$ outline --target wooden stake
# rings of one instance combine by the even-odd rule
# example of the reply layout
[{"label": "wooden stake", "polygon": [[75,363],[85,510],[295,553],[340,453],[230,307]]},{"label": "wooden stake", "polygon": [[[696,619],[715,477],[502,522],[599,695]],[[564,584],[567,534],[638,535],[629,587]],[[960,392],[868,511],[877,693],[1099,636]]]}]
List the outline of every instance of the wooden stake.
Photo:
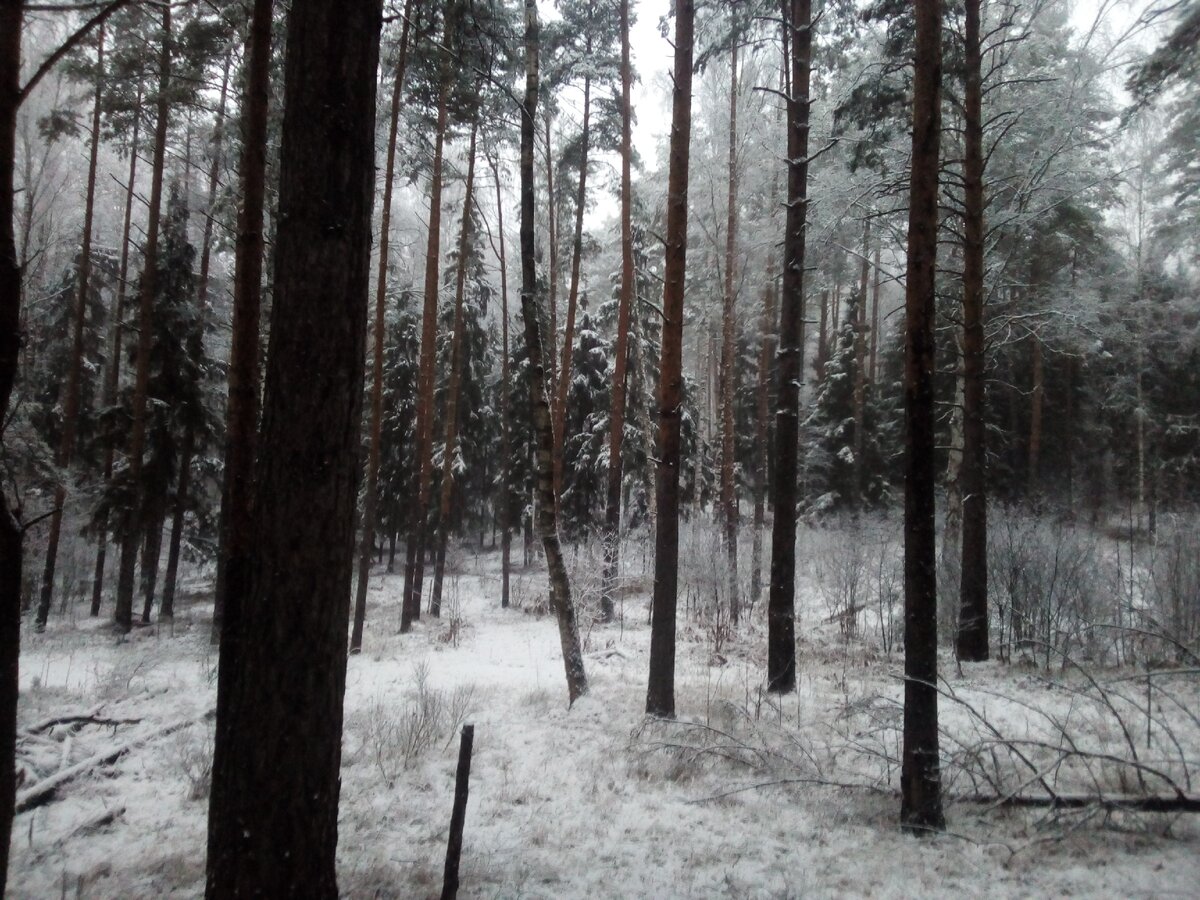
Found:
[{"label": "wooden stake", "polygon": [[452,900],[456,897],[459,883],[459,864],[462,847],[462,837],[468,793],[468,787],[473,741],[474,725],[468,724],[463,726],[456,776],[455,792],[445,866],[442,900]]}]

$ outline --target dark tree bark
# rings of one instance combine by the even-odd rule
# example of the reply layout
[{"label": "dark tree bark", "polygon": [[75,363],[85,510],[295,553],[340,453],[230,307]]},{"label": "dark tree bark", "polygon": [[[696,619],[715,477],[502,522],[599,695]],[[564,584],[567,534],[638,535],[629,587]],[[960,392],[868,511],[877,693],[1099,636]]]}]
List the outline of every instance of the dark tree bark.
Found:
[{"label": "dark tree bark", "polygon": [[431,490],[438,289],[440,274],[441,201],[443,186],[443,162],[448,116],[452,58],[451,45],[454,33],[451,4],[447,9],[443,30],[441,71],[434,150],[430,179],[430,209],[428,225],[421,342],[418,377],[418,397],[416,423],[418,465],[413,493],[416,499],[409,539],[411,564],[406,567],[404,596],[400,631],[409,632],[413,621],[420,618],[427,539],[428,515]]},{"label": "dark tree bark", "polygon": [[737,255],[738,203],[738,166],[737,157],[738,39],[735,35],[730,58],[728,153],[728,185],[720,376],[721,450],[720,503],[726,555],[728,599],[732,624],[737,626],[740,612],[737,557],[738,513],[735,478],[734,402],[736,317],[735,274]]},{"label": "dark tree bark", "polygon": [[854,311],[855,318],[853,323],[855,338],[855,378],[853,400],[854,428],[853,447],[854,458],[853,471],[854,496],[851,502],[856,509],[862,504],[864,480],[863,455],[865,418],[866,380],[866,321],[867,291],[870,272],[869,252],[870,242],[870,217],[864,219],[859,292]]},{"label": "dark tree bark", "polygon": [[371,553],[376,531],[378,480],[382,445],[383,377],[387,275],[389,254],[392,198],[395,176],[397,133],[408,53],[412,0],[406,0],[391,98],[386,162],[380,230],[374,318],[370,442],[352,632],[349,651],[358,654],[362,646]]},{"label": "dark tree bark", "polygon": [[56,461],[61,477],[56,487],[35,627],[39,632],[45,629],[51,604],[64,505],[66,501],[68,473],[74,450],[81,390],[86,300],[90,289],[92,236],[97,164],[100,139],[100,117],[104,75],[104,30],[102,25],[98,35],[96,67],[97,77],[94,95],[83,230],[79,269],[79,283],[72,319],[72,351],[64,397],[62,431]]},{"label": "dark tree bark", "polygon": [[[566,443],[565,424],[568,396],[571,379],[571,364],[580,280],[580,270],[582,251],[583,219],[586,206],[586,193],[590,131],[589,126],[591,77],[585,77],[582,116],[582,132],[580,142],[580,174],[576,202],[570,281],[568,297],[567,314],[561,358],[554,411],[556,444],[554,462],[556,498],[561,496],[563,472],[563,449]],[[590,35],[586,41],[586,51],[590,56],[591,48]]]},{"label": "dark tree bark", "polygon": [[936,549],[935,496],[936,485],[934,395],[935,351],[934,331],[941,76],[941,6],[939,0],[916,0],[916,39],[912,155],[907,261],[905,340],[905,543],[904,566],[905,600],[905,692],[904,701],[901,822],[907,831],[923,835],[943,828],[938,734]]},{"label": "dark tree bark", "polygon": [[874,270],[871,304],[870,347],[869,380],[872,385],[876,384],[879,325],[879,307],[881,283],[880,256],[880,247],[877,240],[874,250],[873,266]]},{"label": "dark tree bark", "polygon": [[[130,247],[132,212],[138,155],[142,97],[142,88],[139,83],[137,92],[130,155],[121,245],[118,286],[111,313],[111,331],[109,360],[105,375],[103,399],[105,407],[111,407],[116,401],[120,373],[123,330],[122,319],[124,314]],[[93,581],[92,598],[90,614],[94,617],[100,614],[107,550],[108,516],[105,512],[97,526],[97,550]],[[104,477],[106,484],[111,481],[115,454],[114,441],[105,438]]]},{"label": "dark tree bark", "polygon": [[127,632],[132,628],[134,586],[138,545],[145,527],[143,509],[147,500],[142,482],[143,457],[146,431],[146,413],[153,326],[153,308],[157,285],[158,243],[169,109],[168,97],[171,75],[171,8],[169,4],[162,7],[162,44],[159,50],[158,89],[154,151],[147,228],[139,290],[138,336],[131,430],[128,454],[128,471],[133,493],[133,505],[127,517],[122,538],[114,622],[120,632]]},{"label": "dark tree bark", "polygon": [[987,530],[985,392],[985,343],[983,321],[984,285],[984,168],[981,71],[980,0],[965,0],[965,58],[966,76],[964,98],[965,151],[963,169],[964,178],[963,373],[963,447],[959,475],[962,491],[960,611],[956,647],[959,660],[978,661],[989,659],[989,633],[987,591]]},{"label": "dark tree bark", "polygon": [[679,0],[675,7],[674,78],[671,134],[670,138],[661,354],[658,398],[659,420],[657,433],[655,571],[652,605],[651,638],[646,712],[650,715],[673,718],[676,712],[674,696],[678,578],[680,427],[683,394],[682,345],[687,239],[687,206],[690,145],[695,6],[693,0]]},{"label": "dark tree bark", "polygon": [[140,590],[143,598],[143,605],[140,624],[147,625],[151,623],[151,614],[157,583],[159,561],[161,553],[162,533],[165,517],[165,499],[156,498],[150,511],[144,522],[142,547],[141,578]]},{"label": "dark tree bark", "polygon": [[247,49],[247,82],[243,113],[243,144],[240,171],[242,202],[239,212],[235,263],[232,337],[230,356],[222,500],[219,522],[219,550],[212,636],[213,643],[223,639],[225,602],[231,593],[244,594],[246,561],[254,540],[253,524],[254,472],[260,388],[259,335],[264,243],[264,214],[271,45],[272,0],[254,0]]},{"label": "dark tree bark", "polygon": [[[20,353],[21,281],[14,230],[14,177],[16,121],[20,97],[20,85],[22,0],[0,0],[0,423],[7,422]],[[7,488],[0,488],[0,896],[5,894],[16,791],[16,749],[21,607],[21,583],[23,560],[22,532],[14,510],[10,510]]]},{"label": "dark tree bark", "polygon": [[218,684],[216,740],[209,814],[207,896],[336,897],[337,816],[355,515],[374,185],[374,123],[377,61],[382,12],[380,0],[361,0],[333,5],[316,0],[293,0],[288,18],[275,284],[253,515],[255,534],[244,575],[227,595]]},{"label": "dark tree bark", "polygon": [[796,688],[795,601],[799,394],[803,374],[804,332],[804,267],[807,212],[808,130],[812,44],[811,23],[811,0],[784,0],[784,16],[791,73],[786,112],[788,129],[788,197],[785,222],[784,261],[777,359],[775,460],[770,491],[774,515],[772,531],[771,573],[768,600],[768,690],[785,694]]},{"label": "dark tree bark", "polygon": [[558,536],[552,460],[554,440],[544,362],[548,353],[543,341],[544,313],[537,297],[534,222],[534,152],[539,73],[539,27],[536,0],[525,0],[524,6],[526,81],[521,123],[521,153],[520,157],[521,211],[520,231],[522,276],[521,299],[525,335],[529,359],[529,373],[536,445],[536,526],[543,543],[549,571],[550,598],[557,618],[570,703],[585,693],[588,687],[568,578]]},{"label": "dark tree bark", "polygon": [[464,302],[466,274],[471,233],[471,208],[473,203],[478,123],[477,111],[471,129],[468,152],[468,166],[463,204],[463,214],[458,247],[453,328],[451,339],[451,366],[446,395],[444,445],[437,532],[434,578],[430,609],[431,616],[440,617],[443,580],[454,484],[453,460],[458,436],[459,402],[463,366],[462,353],[463,332],[465,327]]},{"label": "dark tree bark", "polygon": [[622,452],[628,373],[628,338],[635,279],[632,244],[631,158],[631,94],[632,72],[630,58],[630,0],[620,0],[621,60],[621,225],[622,263],[618,310],[618,322],[610,413],[610,440],[603,542],[605,559],[601,593],[601,618],[608,623],[614,618],[616,585],[619,570],[621,491],[623,476]]},{"label": "dark tree bark", "polygon": [[[197,323],[189,337],[189,357],[200,360],[203,352],[203,324],[209,314],[208,291],[210,274],[213,228],[218,187],[219,187],[231,61],[231,53],[226,53],[217,113],[212,139],[212,144],[197,290]],[[159,618],[173,618],[184,519],[188,506],[191,481],[190,470],[195,450],[195,423],[190,423],[185,433],[180,453],[179,471]]]}]

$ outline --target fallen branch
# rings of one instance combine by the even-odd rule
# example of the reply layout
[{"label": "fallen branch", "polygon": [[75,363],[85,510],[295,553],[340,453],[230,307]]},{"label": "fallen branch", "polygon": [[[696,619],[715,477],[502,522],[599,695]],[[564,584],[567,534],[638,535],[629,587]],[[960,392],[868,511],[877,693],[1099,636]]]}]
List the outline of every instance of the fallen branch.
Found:
[{"label": "fallen branch", "polygon": [[1110,811],[1200,813],[1200,798],[1191,797],[1181,794],[1176,796],[1094,795],[1069,795],[1058,794],[1051,796],[1010,795],[1005,797],[978,795],[955,798],[956,802],[988,805],[996,807],[1043,808],[1054,809],[1079,809],[1095,807]]},{"label": "fallen branch", "polygon": [[58,788],[95,768],[112,763],[127,753],[150,741],[190,726],[200,720],[196,719],[185,719],[173,722],[149,732],[116,747],[102,752],[62,770],[19,793],[16,800],[15,813],[20,813],[43,804],[51,798]]}]

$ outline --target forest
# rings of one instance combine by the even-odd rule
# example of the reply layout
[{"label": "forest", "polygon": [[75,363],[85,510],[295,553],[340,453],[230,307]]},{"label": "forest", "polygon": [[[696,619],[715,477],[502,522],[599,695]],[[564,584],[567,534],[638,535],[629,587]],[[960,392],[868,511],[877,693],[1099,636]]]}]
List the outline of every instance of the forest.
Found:
[{"label": "forest", "polygon": [[1200,876],[1200,574],[1200,0],[0,0],[0,895],[15,897],[624,897],[1191,896]]}]

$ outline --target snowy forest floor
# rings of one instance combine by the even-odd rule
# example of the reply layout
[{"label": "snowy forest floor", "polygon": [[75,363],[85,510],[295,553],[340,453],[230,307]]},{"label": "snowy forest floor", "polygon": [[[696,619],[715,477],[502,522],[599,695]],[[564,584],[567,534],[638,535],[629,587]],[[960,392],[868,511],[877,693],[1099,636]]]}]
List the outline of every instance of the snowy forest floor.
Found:
[{"label": "snowy forest floor", "polygon": [[[347,683],[339,855],[341,891],[349,898],[438,896],[453,792],[459,725],[474,722],[475,741],[459,891],[463,897],[1031,897],[1193,897],[1200,882],[1200,826],[1196,816],[998,808],[968,801],[947,803],[948,833],[924,840],[906,836],[898,828],[900,656],[863,637],[844,636],[808,579],[798,592],[800,691],[781,700],[765,695],[765,610],[759,606],[732,636],[681,598],[676,723],[647,722],[643,716],[649,639],[644,551],[630,545],[621,623],[585,629],[589,693],[569,710],[554,618],[530,611],[545,590],[545,572],[536,565],[513,575],[514,608],[501,610],[498,553],[451,552],[442,619],[423,618],[410,635],[397,634],[402,575],[372,574],[364,652],[350,659]],[[126,741],[151,736],[111,764],[98,766],[60,787],[49,801],[20,814],[14,827],[10,887],[12,897],[191,897],[203,894],[207,771],[211,756],[216,654],[208,644],[212,583],[198,575],[185,584],[173,626],[143,628],[118,643],[107,620],[70,615],[53,619],[47,633],[23,635],[19,749],[24,787]],[[958,797],[1033,783],[997,734],[1026,741],[1024,755],[1061,790],[1136,790],[1130,768],[1084,755],[1063,761],[1064,735],[1097,755],[1136,752],[1147,770],[1185,770],[1198,754],[1196,678],[1164,697],[1152,722],[1089,695],[1088,678],[1050,680],[1029,667],[977,664],[960,673],[945,655],[943,717],[946,791]],[[579,593],[595,582],[596,556],[574,559]],[[75,712],[103,721],[47,726],[47,719]]]}]

